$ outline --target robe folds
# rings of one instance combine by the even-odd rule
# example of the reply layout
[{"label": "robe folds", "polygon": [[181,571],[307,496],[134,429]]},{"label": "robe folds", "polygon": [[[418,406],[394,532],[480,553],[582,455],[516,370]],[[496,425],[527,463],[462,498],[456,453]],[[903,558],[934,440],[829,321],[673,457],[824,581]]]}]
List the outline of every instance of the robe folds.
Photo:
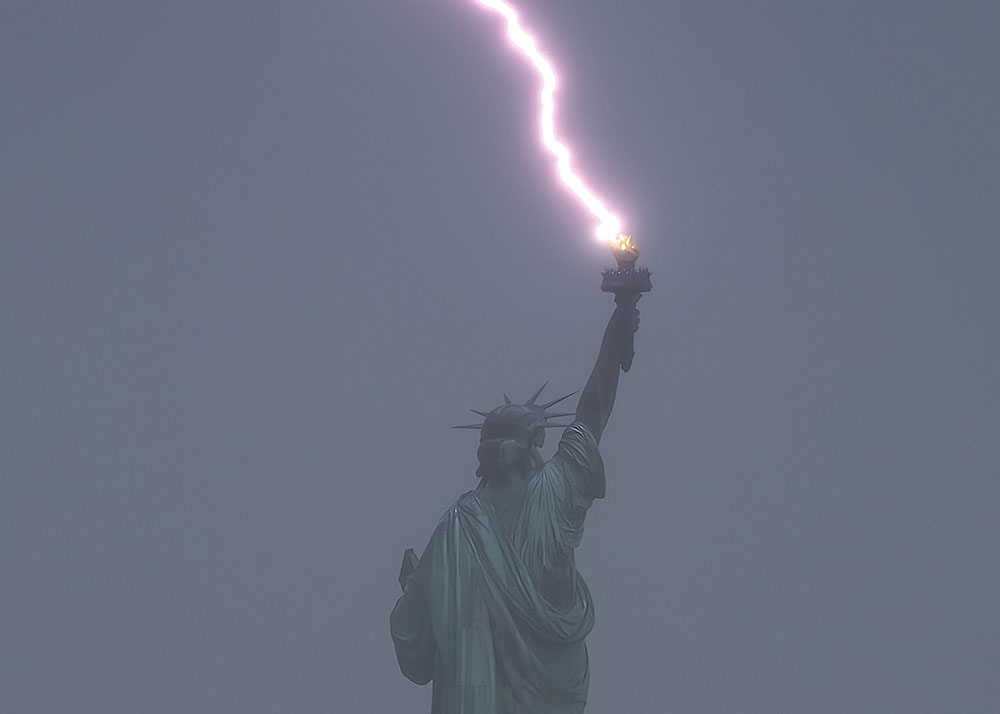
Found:
[{"label": "robe folds", "polygon": [[605,496],[604,467],[593,435],[578,421],[565,430],[555,456],[530,478],[521,510],[509,535],[504,532],[492,507],[471,490],[443,515],[390,617],[391,632],[400,669],[412,681],[423,684],[433,680],[432,714],[582,714],[590,678],[585,638],[594,625],[594,608],[590,593],[575,565],[574,551],[581,539],[586,512],[594,499]]}]

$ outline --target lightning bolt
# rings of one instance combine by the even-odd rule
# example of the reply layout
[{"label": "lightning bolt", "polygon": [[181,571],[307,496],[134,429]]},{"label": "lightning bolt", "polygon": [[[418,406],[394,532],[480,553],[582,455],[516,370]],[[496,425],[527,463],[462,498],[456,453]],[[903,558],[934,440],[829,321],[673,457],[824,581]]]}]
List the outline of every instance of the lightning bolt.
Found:
[{"label": "lightning bolt", "polygon": [[601,199],[597,197],[572,167],[570,150],[555,134],[555,92],[557,85],[557,77],[550,61],[539,51],[537,43],[533,36],[523,29],[514,8],[503,0],[471,0],[477,4],[500,15],[506,20],[508,38],[530,63],[542,80],[541,99],[541,137],[544,147],[556,160],[559,179],[577,198],[599,222],[594,232],[603,241],[613,241],[620,233],[621,223],[618,217],[608,210]]}]

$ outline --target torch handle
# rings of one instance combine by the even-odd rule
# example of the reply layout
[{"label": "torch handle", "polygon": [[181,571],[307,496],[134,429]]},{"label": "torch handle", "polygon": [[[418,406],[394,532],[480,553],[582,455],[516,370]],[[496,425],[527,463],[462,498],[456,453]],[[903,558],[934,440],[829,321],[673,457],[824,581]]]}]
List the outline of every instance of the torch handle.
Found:
[{"label": "torch handle", "polygon": [[635,353],[634,346],[634,332],[628,335],[621,362],[621,368],[622,372],[627,373],[630,371]]},{"label": "torch handle", "polygon": [[634,322],[628,327],[629,331],[624,344],[620,365],[622,372],[627,373],[630,371],[635,354],[634,343],[634,337],[638,327],[638,313],[636,305],[642,294],[641,292],[625,291],[619,291],[615,293],[615,301],[618,306],[623,309],[631,308],[635,313],[633,318]]}]

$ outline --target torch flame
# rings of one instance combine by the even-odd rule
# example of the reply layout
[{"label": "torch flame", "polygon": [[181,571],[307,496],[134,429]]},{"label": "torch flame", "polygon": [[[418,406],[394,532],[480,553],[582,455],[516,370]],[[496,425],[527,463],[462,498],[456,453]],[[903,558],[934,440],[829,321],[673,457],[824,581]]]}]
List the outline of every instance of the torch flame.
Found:
[{"label": "torch flame", "polygon": [[630,235],[619,233],[611,242],[611,249],[617,260],[634,263],[639,256],[639,250],[637,246],[632,243],[632,239]]},{"label": "torch flame", "polygon": [[627,235],[620,232],[612,241],[612,248],[618,251],[626,251],[632,249],[631,240],[631,235]]},{"label": "torch flame", "polygon": [[554,95],[557,83],[557,78],[550,62],[538,49],[535,39],[520,26],[516,10],[503,0],[474,0],[480,5],[501,14],[507,22],[507,33],[510,39],[532,65],[542,79],[541,102],[541,137],[545,149],[556,158],[559,179],[583,204],[599,222],[595,232],[601,241],[614,241],[621,228],[621,222],[589,188],[571,166],[570,151],[555,134],[554,121]]}]

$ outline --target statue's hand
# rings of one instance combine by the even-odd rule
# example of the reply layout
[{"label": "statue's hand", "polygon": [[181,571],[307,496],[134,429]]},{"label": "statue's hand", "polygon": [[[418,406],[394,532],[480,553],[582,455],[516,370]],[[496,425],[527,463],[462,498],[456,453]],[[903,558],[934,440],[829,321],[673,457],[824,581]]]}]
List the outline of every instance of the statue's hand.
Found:
[{"label": "statue's hand", "polygon": [[617,307],[611,322],[616,323],[614,330],[620,340],[621,350],[620,367],[625,373],[630,370],[634,355],[634,348],[633,339],[639,325],[639,312],[636,305],[642,294],[637,292],[635,293],[616,293],[615,300]]},{"label": "statue's hand", "polygon": [[616,295],[615,300],[617,307],[616,312],[620,313],[622,323],[631,327],[625,327],[625,332],[626,336],[631,335],[638,331],[639,321],[639,311],[636,306],[638,301],[642,295],[641,293],[633,293],[629,294],[620,294]]}]

